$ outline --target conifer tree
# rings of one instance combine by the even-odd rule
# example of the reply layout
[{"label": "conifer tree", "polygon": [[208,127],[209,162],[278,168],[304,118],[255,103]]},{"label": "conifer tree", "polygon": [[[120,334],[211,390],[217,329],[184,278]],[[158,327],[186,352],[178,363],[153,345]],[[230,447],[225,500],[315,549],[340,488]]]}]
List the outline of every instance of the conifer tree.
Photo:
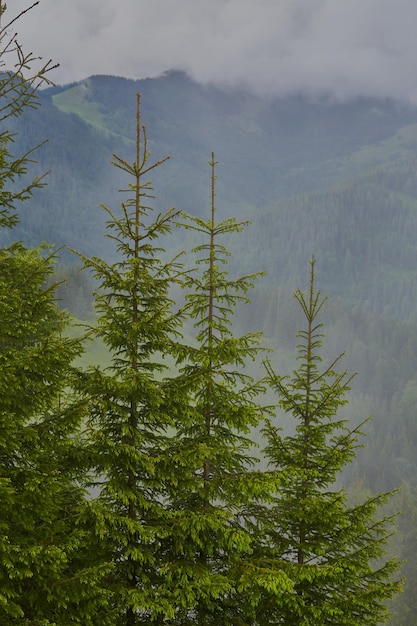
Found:
[{"label": "conifer tree", "polygon": [[265,454],[272,471],[277,471],[278,485],[273,503],[268,505],[261,514],[257,511],[256,531],[263,539],[259,556],[286,572],[293,585],[281,598],[269,593],[262,600],[256,624],[354,626],[383,624],[387,617],[386,601],[399,589],[399,583],[391,580],[398,567],[395,560],[384,560],[384,549],[393,519],[380,515],[381,506],[389,499],[389,494],[374,495],[357,506],[348,506],[344,489],[337,489],[334,484],[338,474],[354,456],[359,429],[350,430],[346,420],[337,417],[338,409],[347,402],[345,395],[352,380],[346,371],[335,371],[341,356],[327,366],[321,367],[322,324],[317,319],[325,301],[315,286],[315,260],[311,264],[310,286],[307,295],[298,290],[295,295],[306,320],[306,328],[299,332],[298,358],[299,366],[290,377],[282,377],[275,373],[270,363],[266,363],[269,382],[278,397],[280,407],[294,418],[295,430],[293,435],[284,436],[273,421],[268,422],[264,431],[267,442]]},{"label": "conifer tree", "polygon": [[178,259],[163,261],[164,251],[159,241],[170,232],[179,212],[173,209],[157,216],[150,205],[153,197],[148,174],[167,159],[151,163],[145,128],[141,122],[139,93],[137,97],[136,158],[132,164],[114,154],[113,164],[131,178],[119,217],[103,204],[108,216],[108,236],[117,245],[118,261],[111,263],[99,258],[84,259],[85,266],[90,269],[98,285],[95,301],[98,316],[91,336],[101,339],[108,348],[111,366],[92,368],[84,374],[83,388],[90,405],[87,423],[94,483],[98,494],[91,506],[91,517],[96,537],[112,570],[106,582],[111,598],[112,609],[109,614],[113,624],[128,626],[162,620],[175,615],[174,593],[164,593],[162,566],[157,557],[161,539],[171,532],[165,505],[166,483],[175,478],[167,451],[170,430],[174,425],[173,416],[168,407],[162,377],[166,366],[164,362],[172,352],[176,334],[182,322],[182,314],[174,312],[170,292],[182,271]]},{"label": "conifer tree", "polygon": [[[0,250],[0,498],[0,623],[5,626],[17,624],[38,626],[76,624],[90,625],[90,604],[98,598],[94,584],[101,571],[96,568],[91,573],[83,560],[87,550],[85,530],[78,523],[78,513],[83,508],[84,492],[79,485],[77,430],[82,416],[82,405],[70,392],[74,372],[72,362],[81,353],[81,342],[62,335],[68,320],[55,302],[55,286],[46,287],[54,268],[54,254],[45,246],[32,250],[17,242]],[[13,33],[15,21],[27,11],[5,23],[5,5],[0,2],[0,118],[3,129],[0,134],[0,229],[12,229],[19,221],[18,204],[31,197],[33,190],[45,184],[42,178],[27,179],[32,153],[13,155],[14,135],[11,130],[13,118],[38,105],[37,88],[48,81],[47,73],[52,67],[50,62],[36,69],[37,59],[31,54],[25,54]]]},{"label": "conifer tree", "polygon": [[[263,415],[263,410],[256,400],[263,388],[245,371],[248,361],[255,360],[259,351],[260,333],[249,333],[239,337],[234,334],[232,324],[235,308],[238,303],[247,302],[247,294],[258,274],[232,279],[226,268],[230,253],[220,239],[241,231],[247,223],[228,219],[216,222],[215,191],[215,160],[211,158],[211,213],[209,219],[192,218],[188,226],[206,240],[195,249],[199,270],[188,278],[187,313],[195,329],[195,339],[191,346],[181,347],[178,359],[179,374],[173,382],[177,406],[176,431],[171,456],[177,467],[178,479],[171,492],[169,501],[175,535],[162,544],[161,557],[165,561],[164,572],[167,581],[177,593],[178,605],[175,617],[167,623],[176,625],[247,624],[253,609],[248,597],[254,569],[251,563],[251,536],[243,522],[242,513],[246,506],[263,488],[262,476],[253,466],[251,433]],[[263,586],[260,576],[256,584]]]},{"label": "conifer tree", "polygon": [[15,24],[30,10],[38,3],[36,2],[28,8],[12,18],[7,19],[6,3],[0,0],[0,121],[2,128],[0,132],[0,227],[10,229],[19,222],[17,204],[31,198],[34,189],[44,186],[45,182],[45,176],[35,177],[23,183],[23,177],[27,174],[34,152],[38,146],[34,146],[26,154],[20,155],[13,154],[14,133],[11,128],[14,118],[20,117],[28,108],[37,109],[39,105],[38,89],[50,83],[48,73],[56,67],[51,61],[44,63],[32,53],[26,53],[19,42],[15,30]]},{"label": "conifer tree", "polygon": [[84,492],[79,485],[81,474],[78,466],[79,450],[76,436],[83,414],[83,405],[69,393],[74,372],[71,361],[82,352],[80,341],[63,336],[66,319],[54,301],[54,287],[45,288],[45,284],[53,269],[53,257],[45,254],[46,250],[27,250],[19,243],[0,251],[0,425],[0,487],[2,503],[0,510],[0,623],[6,626],[13,624],[38,625],[91,624],[90,608],[100,594],[95,592],[95,582],[100,576],[99,568],[90,572],[91,565],[83,560],[89,551],[86,532],[78,522],[84,503]]}]

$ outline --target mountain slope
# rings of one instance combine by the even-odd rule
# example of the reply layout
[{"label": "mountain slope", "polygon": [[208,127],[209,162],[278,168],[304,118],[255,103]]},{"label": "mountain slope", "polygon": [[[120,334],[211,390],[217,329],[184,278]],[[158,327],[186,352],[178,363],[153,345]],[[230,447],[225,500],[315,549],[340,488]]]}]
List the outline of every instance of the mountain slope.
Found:
[{"label": "mountain slope", "polygon": [[417,154],[403,158],[324,190],[283,199],[254,215],[251,244],[246,240],[247,251],[246,262],[250,265],[261,258],[270,275],[271,284],[282,283],[292,289],[296,288],[303,271],[313,253],[319,260],[321,284],[327,293],[364,306],[370,311],[399,319],[417,319]]},{"label": "mountain slope", "polygon": [[[149,145],[155,159],[173,155],[154,182],[160,207],[174,204],[192,213],[202,214],[206,208],[208,195],[207,162],[213,149],[219,164],[218,195],[225,213],[232,215],[251,215],[277,199],[325,188],[370,168],[411,153],[415,149],[417,140],[417,110],[371,99],[349,103],[310,102],[298,97],[285,100],[265,100],[239,90],[222,91],[212,86],[201,86],[179,72],[171,72],[159,78],[134,81],[115,77],[95,76],[75,84],[49,89],[42,93],[42,108],[17,121],[16,151],[48,138],[48,144],[38,151],[39,170],[51,170],[48,189],[38,194],[23,227],[26,236],[45,237],[59,244],[65,242],[88,251],[100,243],[95,231],[102,232],[102,222],[97,208],[100,202],[119,202],[115,190],[123,183],[110,163],[113,152],[133,159],[136,93],[142,93],[142,118],[148,129]],[[42,229],[42,224],[48,226],[46,234]]]}]

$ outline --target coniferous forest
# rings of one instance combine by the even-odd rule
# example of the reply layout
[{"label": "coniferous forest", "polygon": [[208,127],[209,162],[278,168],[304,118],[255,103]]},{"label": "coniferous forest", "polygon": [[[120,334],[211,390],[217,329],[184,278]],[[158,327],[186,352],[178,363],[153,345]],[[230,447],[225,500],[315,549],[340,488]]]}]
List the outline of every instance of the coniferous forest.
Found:
[{"label": "coniferous forest", "polygon": [[[244,625],[344,626],[369,625],[412,626],[417,616],[414,548],[416,540],[417,268],[415,226],[416,192],[415,109],[374,102],[333,107],[325,103],[261,103],[246,93],[244,111],[237,112],[231,93],[197,86],[177,71],[156,80],[136,81],[99,77],[61,88],[48,83],[52,64],[23,51],[7,24],[7,12],[0,2],[5,21],[0,31],[0,322],[0,494],[0,624],[29,626]],[[272,137],[280,137],[279,153]]]}]

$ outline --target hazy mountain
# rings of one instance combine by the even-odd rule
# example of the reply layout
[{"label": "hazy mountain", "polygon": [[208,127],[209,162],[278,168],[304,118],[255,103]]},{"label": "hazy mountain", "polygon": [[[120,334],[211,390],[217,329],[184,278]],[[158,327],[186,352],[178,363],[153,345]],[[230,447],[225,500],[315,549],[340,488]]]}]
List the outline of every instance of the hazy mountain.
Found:
[{"label": "hazy mountain", "polygon": [[115,77],[94,76],[75,84],[45,90],[41,95],[42,107],[17,121],[16,152],[47,139],[48,143],[37,150],[38,171],[50,170],[48,188],[38,193],[32,205],[24,208],[20,233],[32,243],[41,238],[58,244],[67,243],[89,253],[103,253],[101,202],[117,207],[121,201],[116,192],[123,183],[117,170],[110,165],[112,152],[132,160],[135,134],[136,92],[142,94],[142,121],[146,124],[151,151],[156,160],[169,154],[173,157],[158,173],[155,183],[158,205],[162,208],[175,205],[193,213],[203,214],[209,203],[209,172],[207,163],[213,150],[218,161],[218,204],[225,214],[259,216],[275,202],[298,194],[321,190],[383,164],[413,154],[417,146],[417,109],[374,100],[363,100],[342,104],[327,101],[311,102],[302,98],[262,99],[247,92],[237,90],[223,91],[213,86],[201,86],[179,72],[171,72],[159,78],[134,81]]}]

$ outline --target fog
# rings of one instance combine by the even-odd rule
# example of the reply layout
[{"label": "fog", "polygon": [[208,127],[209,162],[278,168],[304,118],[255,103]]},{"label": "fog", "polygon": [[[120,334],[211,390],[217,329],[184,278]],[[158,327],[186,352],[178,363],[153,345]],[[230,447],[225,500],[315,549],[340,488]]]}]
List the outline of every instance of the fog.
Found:
[{"label": "fog", "polygon": [[[93,74],[107,74],[137,78],[156,76],[172,68],[186,70],[195,80],[223,85],[244,85],[261,94],[282,95],[300,93],[315,97],[324,95],[345,100],[359,95],[395,98],[417,103],[417,38],[415,34],[417,7],[415,0],[70,0],[40,0],[39,4],[16,22],[19,39],[25,49],[60,63],[60,68],[52,76],[55,82],[62,84],[85,78]],[[9,18],[32,4],[23,0],[14,0],[3,19]]]}]

